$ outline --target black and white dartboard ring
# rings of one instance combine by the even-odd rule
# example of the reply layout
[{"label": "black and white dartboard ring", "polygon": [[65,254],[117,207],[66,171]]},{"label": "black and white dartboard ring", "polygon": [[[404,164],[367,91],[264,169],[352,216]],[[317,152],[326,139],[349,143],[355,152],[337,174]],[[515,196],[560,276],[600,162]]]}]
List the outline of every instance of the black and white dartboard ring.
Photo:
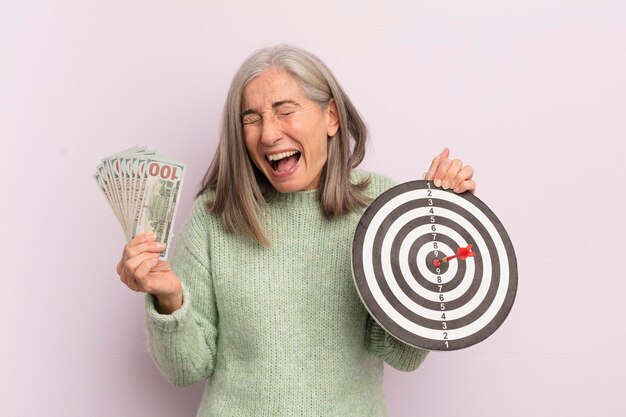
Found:
[{"label": "black and white dartboard ring", "polygon": [[[355,231],[352,250],[352,268],[356,287],[364,304],[374,319],[390,334],[409,345],[429,350],[457,350],[479,343],[497,330],[511,311],[517,288],[517,261],[510,238],[495,214],[478,198],[469,192],[458,194],[435,187],[431,181],[419,180],[395,186],[378,197],[365,211]],[[464,260],[456,259],[435,266],[433,260],[452,255],[471,244],[475,256]]]}]

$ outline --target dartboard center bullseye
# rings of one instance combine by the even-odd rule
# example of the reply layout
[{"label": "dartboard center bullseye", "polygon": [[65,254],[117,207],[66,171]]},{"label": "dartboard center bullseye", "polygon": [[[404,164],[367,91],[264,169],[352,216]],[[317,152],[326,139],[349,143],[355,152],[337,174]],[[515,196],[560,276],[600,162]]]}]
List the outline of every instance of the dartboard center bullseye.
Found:
[{"label": "dartboard center bullseye", "polygon": [[441,258],[447,257],[443,251],[433,250],[428,253],[425,260],[426,268],[432,273],[436,275],[440,275],[444,274],[448,271],[449,263],[441,262]]}]

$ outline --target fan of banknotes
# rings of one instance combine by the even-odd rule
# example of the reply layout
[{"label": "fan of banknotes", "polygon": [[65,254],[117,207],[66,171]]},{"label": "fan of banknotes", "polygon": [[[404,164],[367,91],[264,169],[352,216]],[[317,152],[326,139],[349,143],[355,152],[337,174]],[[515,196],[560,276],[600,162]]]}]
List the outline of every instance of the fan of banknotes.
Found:
[{"label": "fan of banknotes", "polygon": [[[135,235],[147,232],[155,232],[158,242],[166,243],[168,248],[172,235],[172,228],[182,187],[186,165],[142,147],[134,147],[103,159],[94,176],[110,206],[123,228],[127,240],[131,240]],[[167,249],[159,256],[164,260],[167,256]]]}]

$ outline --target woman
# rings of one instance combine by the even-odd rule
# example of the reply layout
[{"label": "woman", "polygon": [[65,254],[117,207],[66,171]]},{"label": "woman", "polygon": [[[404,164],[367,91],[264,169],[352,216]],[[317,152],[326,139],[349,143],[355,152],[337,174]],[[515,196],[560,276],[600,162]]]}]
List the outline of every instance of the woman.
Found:
[{"label": "woman", "polygon": [[[416,369],[428,352],[411,347],[389,335],[370,317],[360,301],[351,276],[350,255],[352,235],[362,211],[372,199],[393,185],[383,176],[353,171],[363,158],[367,131],[362,119],[327,67],[315,56],[298,48],[282,45],[257,51],[243,63],[233,80],[226,100],[219,148],[206,175],[189,218],[179,238],[171,264],[157,259],[163,248],[152,235],[141,234],[127,244],[117,269],[123,282],[133,290],[145,292],[149,349],[158,367],[169,380],[180,386],[208,380],[197,416],[384,416],[383,361],[404,372]],[[475,189],[471,168],[449,159],[447,149],[435,158],[425,177],[457,192]]]}]

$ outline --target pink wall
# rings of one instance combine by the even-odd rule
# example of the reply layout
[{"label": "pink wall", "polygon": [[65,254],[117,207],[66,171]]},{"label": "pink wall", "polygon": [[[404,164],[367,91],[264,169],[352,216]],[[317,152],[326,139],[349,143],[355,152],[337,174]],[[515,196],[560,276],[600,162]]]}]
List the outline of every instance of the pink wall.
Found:
[{"label": "pink wall", "polygon": [[202,387],[174,388],[162,379],[145,351],[142,297],[124,288],[113,271],[123,244],[122,232],[91,177],[100,158],[130,146],[144,144],[189,164],[178,227],[188,213],[195,189],[214,152],[223,97],[233,72],[251,50],[284,40],[315,51],[331,66],[371,126],[372,140],[365,167],[401,181],[420,177],[435,154],[445,146],[477,168],[478,195],[489,204],[507,227],[518,253],[520,280],[516,303],[505,325],[487,341],[463,351],[432,354],[418,371],[406,375],[387,368],[386,387],[389,416],[625,416],[624,386],[626,338],[622,309],[626,292],[626,269],[624,265],[626,122],[626,4],[622,1],[435,1],[377,2],[319,0],[303,7],[294,1],[147,1],[24,0],[0,3],[0,123],[3,233],[0,242],[2,297],[0,356],[0,416],[193,416]]}]

